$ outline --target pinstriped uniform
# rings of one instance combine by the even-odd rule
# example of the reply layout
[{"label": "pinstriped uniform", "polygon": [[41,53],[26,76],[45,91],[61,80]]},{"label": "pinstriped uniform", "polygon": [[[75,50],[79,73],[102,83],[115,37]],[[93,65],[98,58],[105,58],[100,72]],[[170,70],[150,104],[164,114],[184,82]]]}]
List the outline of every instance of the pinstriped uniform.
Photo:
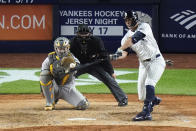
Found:
[{"label": "pinstriped uniform", "polygon": [[127,32],[121,41],[121,45],[130,37],[136,32],[139,31],[146,35],[145,36],[145,37],[130,47],[136,53],[138,57],[139,63],[139,67],[138,84],[137,89],[138,87],[138,94],[139,100],[145,100],[146,98],[146,90],[145,86],[147,85],[151,85],[155,87],[157,83],[161,77],[165,69],[165,61],[160,51],[156,41],[153,35],[150,25],[146,23],[139,23],[138,28],[133,32],[130,30]]}]

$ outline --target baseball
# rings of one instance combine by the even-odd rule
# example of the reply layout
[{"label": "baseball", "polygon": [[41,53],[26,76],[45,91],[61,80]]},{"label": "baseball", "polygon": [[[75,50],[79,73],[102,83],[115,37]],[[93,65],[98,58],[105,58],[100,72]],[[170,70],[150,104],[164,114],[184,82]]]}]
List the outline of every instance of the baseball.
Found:
[{"label": "baseball", "polygon": [[76,64],[77,63],[71,63],[70,66],[70,68],[75,68]]}]

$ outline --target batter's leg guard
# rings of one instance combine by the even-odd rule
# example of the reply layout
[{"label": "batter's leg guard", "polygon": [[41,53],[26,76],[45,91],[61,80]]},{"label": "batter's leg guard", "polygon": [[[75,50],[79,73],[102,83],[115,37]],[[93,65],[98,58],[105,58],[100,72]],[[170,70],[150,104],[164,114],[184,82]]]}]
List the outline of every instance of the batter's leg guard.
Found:
[{"label": "batter's leg guard", "polygon": [[40,82],[42,89],[44,95],[46,100],[46,105],[44,109],[47,111],[52,110],[55,108],[54,95],[54,90],[52,82],[52,77],[51,79],[50,72],[47,70],[43,70],[42,72],[41,70],[40,77]]},{"label": "batter's leg guard", "polygon": [[156,96],[154,100],[152,102],[153,106],[158,105],[159,105],[162,100],[160,100],[162,99]]},{"label": "batter's leg guard", "polygon": [[160,99],[162,98],[160,98],[156,96],[155,95],[154,101],[153,99],[150,111],[151,113],[153,111],[153,107],[160,104],[162,100]]},{"label": "batter's leg guard", "polygon": [[154,87],[150,85],[146,85],[146,98],[144,102],[143,110],[132,119],[134,121],[139,121],[152,120],[152,117],[150,113],[151,113],[152,107],[152,102],[155,98],[155,92]]},{"label": "batter's leg guard", "polygon": [[145,101],[152,102],[155,98],[155,91],[154,86],[148,85],[146,85],[146,97]]},{"label": "batter's leg guard", "polygon": [[77,110],[84,110],[88,109],[89,105],[90,105],[87,99],[83,99],[85,100],[80,101],[78,105],[76,107]]},{"label": "batter's leg guard", "polygon": [[146,85],[146,100],[145,98],[144,104],[148,105],[149,107],[149,112],[151,113],[153,110],[153,105],[154,107],[153,102],[156,98],[155,95],[155,90],[154,86],[150,85]]}]

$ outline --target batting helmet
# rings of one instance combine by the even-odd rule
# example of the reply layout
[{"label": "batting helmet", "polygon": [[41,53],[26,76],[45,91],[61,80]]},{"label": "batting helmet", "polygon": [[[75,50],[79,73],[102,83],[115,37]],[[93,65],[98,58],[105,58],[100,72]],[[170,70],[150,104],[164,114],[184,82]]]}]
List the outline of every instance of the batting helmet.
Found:
[{"label": "batting helmet", "polygon": [[69,41],[69,39],[65,37],[58,37],[54,42],[54,49],[58,57],[61,58],[64,56],[67,56],[70,51],[69,50],[70,46]]},{"label": "batting helmet", "polygon": [[138,15],[135,11],[129,10],[125,12],[124,15],[124,19],[126,20],[127,19],[131,19],[132,21],[130,26],[135,26],[137,24],[138,20]]},{"label": "batting helmet", "polygon": [[91,33],[89,27],[87,25],[83,24],[79,25],[78,28],[77,33],[84,34]]}]

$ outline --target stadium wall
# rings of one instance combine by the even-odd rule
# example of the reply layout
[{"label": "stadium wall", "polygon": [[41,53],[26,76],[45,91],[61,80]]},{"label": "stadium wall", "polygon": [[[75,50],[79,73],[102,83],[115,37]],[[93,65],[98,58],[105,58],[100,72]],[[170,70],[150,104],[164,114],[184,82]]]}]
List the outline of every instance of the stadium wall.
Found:
[{"label": "stadium wall", "polygon": [[142,21],[147,22],[151,25],[156,39],[162,52],[169,53],[196,53],[196,27],[195,25],[196,21],[194,4],[194,0],[189,0],[189,2],[182,0],[177,2],[169,0],[120,0],[77,0],[4,0],[0,2],[0,53],[45,53],[53,50],[53,40],[58,36],[63,36],[71,38],[75,35],[75,32],[79,23],[88,23],[94,35],[100,36],[103,39],[105,46],[110,53],[114,52],[120,45],[121,39],[127,30],[122,17],[124,11],[131,9],[136,11]]}]

